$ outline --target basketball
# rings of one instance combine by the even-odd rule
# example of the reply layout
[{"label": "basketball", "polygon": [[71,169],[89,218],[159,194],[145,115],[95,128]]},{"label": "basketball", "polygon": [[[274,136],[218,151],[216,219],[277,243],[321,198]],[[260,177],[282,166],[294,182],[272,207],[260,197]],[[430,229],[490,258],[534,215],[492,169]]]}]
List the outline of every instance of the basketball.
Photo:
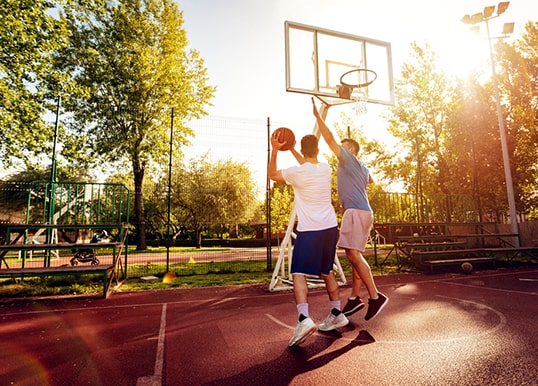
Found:
[{"label": "basketball", "polygon": [[461,268],[463,272],[468,273],[470,273],[473,269],[473,268],[472,264],[468,262],[465,262],[461,264]]},{"label": "basketball", "polygon": [[279,142],[285,142],[285,143],[279,150],[285,151],[290,150],[293,146],[295,142],[295,137],[293,132],[289,128],[283,127],[279,127],[281,128],[276,129],[273,135],[277,136]]},{"label": "basketball", "polygon": [[176,278],[176,274],[173,272],[167,272],[163,277],[163,283],[169,284],[174,282]]}]

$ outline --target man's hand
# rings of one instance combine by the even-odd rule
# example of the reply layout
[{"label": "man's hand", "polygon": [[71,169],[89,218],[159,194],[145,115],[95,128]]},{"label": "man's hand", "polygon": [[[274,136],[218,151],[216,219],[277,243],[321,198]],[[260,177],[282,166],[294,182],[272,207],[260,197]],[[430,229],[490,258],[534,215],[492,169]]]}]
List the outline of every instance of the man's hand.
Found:
[{"label": "man's hand", "polygon": [[312,100],[313,108],[313,112],[315,117],[321,119],[319,112],[315,103],[315,100],[313,96],[311,99]]},{"label": "man's hand", "polygon": [[[286,145],[286,142],[280,142],[280,137],[279,132],[276,131],[272,134],[271,139],[271,145],[273,149],[274,150],[278,151],[279,150],[285,145]],[[294,142],[293,146],[293,148],[295,144]]]}]

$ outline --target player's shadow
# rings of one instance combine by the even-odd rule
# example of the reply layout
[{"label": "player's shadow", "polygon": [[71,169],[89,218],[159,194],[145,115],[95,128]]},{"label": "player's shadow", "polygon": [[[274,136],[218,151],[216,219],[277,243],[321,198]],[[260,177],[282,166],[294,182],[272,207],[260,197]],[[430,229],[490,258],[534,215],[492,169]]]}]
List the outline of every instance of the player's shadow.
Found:
[{"label": "player's shadow", "polygon": [[352,340],[347,344],[339,348],[321,355],[319,353],[329,348],[333,342],[337,342],[334,338],[342,337],[340,333],[335,331],[328,333],[321,333],[321,336],[315,336],[310,338],[305,342],[304,347],[299,346],[292,348],[285,348],[280,356],[270,361],[253,366],[231,377],[215,380],[203,385],[217,385],[221,386],[230,385],[269,385],[273,386],[278,385],[287,385],[297,376],[303,373],[309,372],[323,366],[354,348],[375,342],[375,340],[366,330],[361,330],[356,338]]}]

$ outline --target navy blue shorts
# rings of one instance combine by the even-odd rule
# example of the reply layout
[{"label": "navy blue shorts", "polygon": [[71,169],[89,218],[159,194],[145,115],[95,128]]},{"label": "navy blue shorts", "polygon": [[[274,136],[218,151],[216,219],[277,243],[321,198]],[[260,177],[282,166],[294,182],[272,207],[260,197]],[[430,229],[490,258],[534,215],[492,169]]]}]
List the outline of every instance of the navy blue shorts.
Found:
[{"label": "navy blue shorts", "polygon": [[334,260],[336,252],[336,247],[338,236],[338,228],[334,227],[325,230],[297,232],[297,236],[295,242],[292,255],[291,274],[301,274],[319,276],[322,274],[329,274],[333,268]]}]

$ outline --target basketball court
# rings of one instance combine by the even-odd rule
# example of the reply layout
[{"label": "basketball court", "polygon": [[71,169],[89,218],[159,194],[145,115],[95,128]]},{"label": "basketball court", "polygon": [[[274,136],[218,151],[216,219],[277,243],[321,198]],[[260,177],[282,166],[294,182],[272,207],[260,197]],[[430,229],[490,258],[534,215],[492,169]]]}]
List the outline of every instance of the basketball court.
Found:
[{"label": "basketball court", "polygon": [[[271,385],[390,385],[475,384],[532,385],[538,378],[538,337],[535,332],[538,309],[538,268],[515,268],[440,275],[402,274],[376,277],[379,289],[391,298],[387,306],[373,321],[364,321],[365,309],[350,317],[351,323],[337,332],[327,333],[317,332],[296,349],[287,348],[296,322],[296,313],[292,292],[270,292],[266,285],[163,290],[112,294],[108,299],[67,299],[1,303],[1,384],[32,385]],[[319,324],[330,310],[324,289],[313,289],[310,296],[312,318]],[[341,294],[345,297],[351,289],[343,287]]]},{"label": "basketball court", "polygon": [[[0,339],[2,343],[0,381],[4,385],[286,385],[534,385],[538,376],[538,337],[535,330],[538,311],[538,269],[534,267],[433,275],[403,274],[376,277],[377,287],[391,299],[378,317],[366,323],[363,310],[350,317],[351,324],[330,333],[317,332],[297,348],[287,347],[298,319],[293,294],[288,290],[274,291],[275,284],[286,281],[284,248],[292,243],[287,232],[275,271],[275,279],[266,285],[217,287],[116,293],[106,299],[47,299],[0,303]],[[394,100],[390,43],[290,22],[286,22],[286,91],[313,95],[323,102],[323,115],[332,106],[344,103],[354,103],[362,115],[367,103],[393,104]],[[328,313],[330,308],[324,288],[312,288],[309,295],[310,315],[319,324]],[[341,299],[350,294],[350,287],[342,285]]]}]

